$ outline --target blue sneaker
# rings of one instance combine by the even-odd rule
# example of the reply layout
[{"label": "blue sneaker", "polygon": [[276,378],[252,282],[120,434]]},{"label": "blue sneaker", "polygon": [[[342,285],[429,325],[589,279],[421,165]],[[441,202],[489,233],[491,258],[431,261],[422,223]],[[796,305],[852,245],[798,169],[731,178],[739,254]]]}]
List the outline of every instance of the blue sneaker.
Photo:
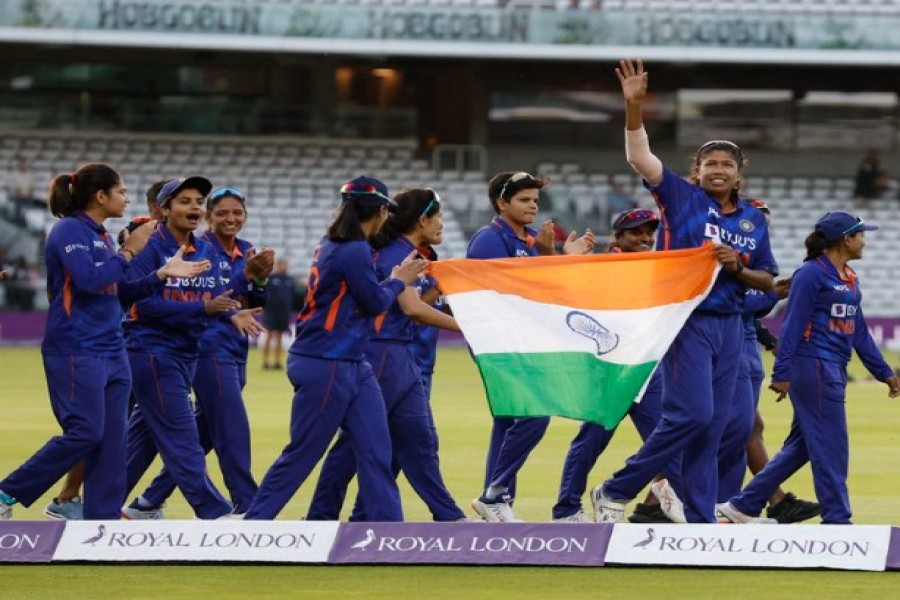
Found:
[{"label": "blue sneaker", "polygon": [[84,520],[83,514],[84,508],[82,500],[80,496],[76,496],[66,501],[60,502],[55,497],[44,510],[44,515],[50,519],[59,520]]}]

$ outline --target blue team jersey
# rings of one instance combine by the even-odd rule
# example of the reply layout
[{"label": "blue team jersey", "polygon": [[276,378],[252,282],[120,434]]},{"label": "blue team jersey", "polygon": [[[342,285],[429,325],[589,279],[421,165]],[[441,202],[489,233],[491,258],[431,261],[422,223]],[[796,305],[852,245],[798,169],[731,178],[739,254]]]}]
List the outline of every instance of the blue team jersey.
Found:
[{"label": "blue team jersey", "polygon": [[[265,305],[266,299],[266,288],[258,286],[253,281],[248,281],[244,273],[248,253],[254,248],[250,242],[237,238],[233,252],[227,251],[211,231],[207,231],[201,238],[213,247],[218,266],[221,284],[225,290],[232,290],[232,298],[239,300],[244,308],[253,308]],[[246,362],[249,345],[247,336],[239,332],[230,321],[214,319],[200,340],[199,356],[233,359],[238,362]]]},{"label": "blue team jersey", "polygon": [[[433,373],[436,362],[436,356],[439,331],[437,327],[419,324],[415,324],[414,329],[415,333],[411,346],[417,365],[424,375]],[[417,281],[415,285],[420,296],[437,284],[430,275]],[[436,251],[430,246],[419,248],[421,255],[432,261],[439,260]],[[434,302],[432,306],[438,310],[442,310],[444,303],[443,295]]]},{"label": "blue team jersey", "polygon": [[54,225],[46,240],[45,255],[49,307],[42,347],[43,353],[68,355],[78,353],[109,357],[121,352],[124,347],[121,325],[122,310],[119,295],[150,293],[159,282],[154,272],[138,281],[126,282],[137,275],[129,262],[117,254],[109,234],[103,226],[80,211],[63,218]]},{"label": "blue team jersey", "polygon": [[[657,249],[669,250],[699,247],[706,242],[715,241],[731,246],[740,253],[740,259],[745,267],[777,274],[778,268],[771,251],[765,215],[739,198],[732,213],[723,213],[715,199],[699,186],[692,184],[664,167],[663,179],[656,187],[647,185],[660,208],[661,223],[657,237]],[[742,314],[747,286],[723,270],[719,274],[710,293],[697,310],[726,314]]]},{"label": "blue team jersey", "polygon": [[325,237],[316,248],[307,284],[307,297],[296,322],[296,338],[289,351],[294,354],[337,360],[359,361],[364,359],[364,349],[371,335],[375,316],[387,310],[405,288],[404,282],[389,278],[380,283],[377,278],[371,245],[364,241],[332,241]]},{"label": "blue team jersey", "polygon": [[[176,355],[182,358],[193,359],[198,356],[200,338],[216,319],[228,320],[233,312],[213,317],[206,314],[204,304],[225,291],[220,279],[219,264],[215,251],[209,243],[191,234],[183,258],[190,261],[210,260],[211,269],[192,278],[179,278],[169,277],[162,288],[152,295],[133,304],[126,322],[128,351]],[[180,246],[163,222],[151,237],[143,251],[132,261],[133,267],[140,273],[154,272],[174,256]]]},{"label": "blue team jersey", "polygon": [[773,291],[763,292],[749,287],[746,292],[742,321],[745,339],[750,340],[757,339],[755,320],[764,316],[770,312],[779,301],[777,293]]},{"label": "blue team jersey", "polygon": [[[398,302],[394,302],[385,312],[377,316],[374,322],[374,331],[373,340],[385,340],[407,342],[412,342],[415,336],[415,322],[403,312]],[[417,249],[407,238],[400,236],[376,252],[375,257],[376,276],[380,280],[388,279],[392,269],[399,264],[414,250],[419,250],[422,256],[428,256],[427,249]],[[418,280],[414,285],[419,295],[435,286],[433,278],[427,275]]]},{"label": "blue team jersey", "polygon": [[843,278],[831,261],[823,255],[803,264],[794,274],[773,373],[773,381],[790,382],[793,373],[792,362],[795,356],[815,357],[846,365],[851,357],[851,350],[855,349],[867,369],[878,379],[882,381],[893,375],[893,370],[884,360],[868,330],[861,307],[862,294],[855,273],[847,266]]},{"label": "blue team jersey", "polygon": [[465,257],[475,259],[486,259],[531,256],[538,256],[538,250],[535,244],[536,230],[526,227],[526,239],[520,238],[507,222],[497,216],[492,219],[491,223],[479,229],[470,240]]}]

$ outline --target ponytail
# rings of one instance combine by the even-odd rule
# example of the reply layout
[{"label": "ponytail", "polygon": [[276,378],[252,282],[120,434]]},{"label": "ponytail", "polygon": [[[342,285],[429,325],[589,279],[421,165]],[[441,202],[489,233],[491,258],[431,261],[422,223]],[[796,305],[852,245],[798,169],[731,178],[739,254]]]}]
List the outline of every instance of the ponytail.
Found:
[{"label": "ponytail", "polygon": [[380,212],[381,205],[361,205],[353,200],[349,200],[341,203],[336,215],[327,231],[327,237],[332,241],[350,241],[367,239],[362,230],[362,224],[376,215]]},{"label": "ponytail", "polygon": [[83,166],[74,173],[57,175],[51,180],[48,199],[48,204],[53,215],[57,217],[65,217],[77,211],[86,209],[99,191],[110,193],[114,187],[120,184],[122,178],[112,167],[101,163],[92,163]]},{"label": "ponytail", "polygon": [[805,240],[805,244],[807,252],[804,262],[816,259],[823,254],[826,248],[833,246],[840,242],[840,239],[830,243],[826,242],[823,232],[816,230],[809,234]]}]

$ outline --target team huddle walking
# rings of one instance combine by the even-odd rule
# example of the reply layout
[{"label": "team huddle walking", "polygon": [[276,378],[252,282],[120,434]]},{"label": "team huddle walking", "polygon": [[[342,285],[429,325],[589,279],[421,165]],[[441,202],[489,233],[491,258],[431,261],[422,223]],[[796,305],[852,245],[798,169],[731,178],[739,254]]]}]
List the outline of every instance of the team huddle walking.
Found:
[{"label": "team huddle walking", "polygon": [[[359,481],[350,521],[402,521],[404,517],[397,477],[402,472],[436,521],[516,522],[517,475],[546,432],[551,417],[493,418],[483,481],[469,518],[449,491],[440,469],[438,436],[430,401],[438,329],[460,330],[427,268],[443,238],[442,197],[430,187],[413,187],[392,196],[382,181],[362,175],[340,188],[340,206],[315,250],[293,343],[287,351],[286,372],[293,389],[287,444],[257,486],[251,463],[251,428],[242,394],[247,381],[248,340],[263,332],[257,320],[265,305],[276,254],[238,237],[251,211],[244,193],[198,176],[161,181],[147,194],[150,217],[127,227],[117,250],[103,222],[123,215],[128,200],[122,177],[108,165],[90,164],[52,180],[49,203],[57,221],[45,243],[50,308],[42,352],[52,410],[63,431],[0,482],[0,518],[9,518],[16,503],[31,506],[68,472],[65,488],[45,512],[53,518],[158,519],[175,488],[179,488],[198,518],[274,519],[325,457],[306,519],[338,520],[353,476]],[[790,279],[782,279],[770,248],[766,203],[740,195],[747,160],[738,144],[720,139],[705,143],[694,154],[687,179],[677,176],[652,153],[640,112],[649,79],[642,63],[623,60],[616,71],[626,105],[625,156],[655,199],[659,210],[630,209],[616,217],[607,252],[652,252],[707,246],[720,266],[710,292],[685,323],[629,414],[643,442],[622,468],[589,491],[590,511],[583,506],[589,474],[616,431],[584,422],[566,456],[552,519],[558,523],[624,522],[628,503],[650,488],[627,518],[636,523],[797,522],[821,515],[824,523],[849,524],[852,516],[847,485],[849,450],[844,404],[848,363],[854,348],[873,377],[887,384],[891,398],[900,395],[900,380],[882,358],[865,325],[859,280],[847,262],[862,258],[866,231],[878,229],[846,212],[832,212],[820,217],[806,241],[808,258]],[[486,193],[496,216],[471,238],[466,258],[526,260],[555,253],[553,222],[535,225],[544,178],[522,171],[503,171],[489,180]],[[768,461],[758,407],[763,378],[757,320],[785,297],[787,309],[770,388],[793,404],[795,418],[783,447]],[[802,501],[779,486],[809,461],[818,502]],[[590,229],[569,235],[560,248],[565,255],[594,253],[597,240]],[[205,454],[216,453],[228,494],[223,494],[207,475]],[[148,487],[131,494],[158,454],[165,466]],[[747,467],[755,476],[744,488]]]}]

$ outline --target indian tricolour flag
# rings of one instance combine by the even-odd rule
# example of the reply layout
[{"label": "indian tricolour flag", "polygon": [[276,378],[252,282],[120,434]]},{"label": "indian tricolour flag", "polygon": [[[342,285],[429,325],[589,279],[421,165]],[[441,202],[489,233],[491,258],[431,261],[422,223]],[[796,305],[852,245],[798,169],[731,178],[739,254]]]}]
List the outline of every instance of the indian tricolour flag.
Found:
[{"label": "indian tricolour flag", "polygon": [[676,251],[478,260],[462,259],[439,261],[431,266],[470,347],[484,382],[491,410],[495,416],[560,416],[597,423],[611,429],[623,418],[632,403],[639,400],[654,370],[686,320],[712,288],[719,266],[708,247]]}]

